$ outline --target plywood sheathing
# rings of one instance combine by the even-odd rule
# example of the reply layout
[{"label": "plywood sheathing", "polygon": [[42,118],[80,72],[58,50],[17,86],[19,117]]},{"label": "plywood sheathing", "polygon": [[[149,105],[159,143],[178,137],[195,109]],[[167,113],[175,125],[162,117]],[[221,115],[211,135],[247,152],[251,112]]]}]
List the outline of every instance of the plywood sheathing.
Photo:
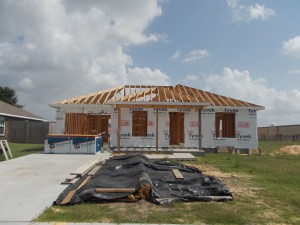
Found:
[{"label": "plywood sheathing", "polygon": [[261,107],[261,106],[250,103],[205,91],[190,87],[178,84],[174,86],[163,86],[141,85],[126,85],[93,93],[90,94],[68,99],[53,103],[54,104],[113,104],[113,102],[174,102],[174,103],[178,102],[182,103],[186,102],[191,103],[208,103],[212,106],[222,106],[245,107]]}]

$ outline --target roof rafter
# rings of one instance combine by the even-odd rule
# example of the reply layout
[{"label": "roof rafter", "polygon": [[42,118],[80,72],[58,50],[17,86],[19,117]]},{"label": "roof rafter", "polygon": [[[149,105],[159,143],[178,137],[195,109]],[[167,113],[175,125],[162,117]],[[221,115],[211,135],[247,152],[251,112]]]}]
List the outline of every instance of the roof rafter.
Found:
[{"label": "roof rafter", "polygon": [[151,103],[160,102],[166,102],[191,103],[204,103],[213,106],[226,106],[249,107],[262,107],[257,105],[247,102],[227,97],[209,92],[190,87],[183,85],[178,84],[174,86],[164,86],[142,85],[126,85],[97,92],[68,99],[53,103],[54,104],[113,104],[113,102],[153,102]]}]

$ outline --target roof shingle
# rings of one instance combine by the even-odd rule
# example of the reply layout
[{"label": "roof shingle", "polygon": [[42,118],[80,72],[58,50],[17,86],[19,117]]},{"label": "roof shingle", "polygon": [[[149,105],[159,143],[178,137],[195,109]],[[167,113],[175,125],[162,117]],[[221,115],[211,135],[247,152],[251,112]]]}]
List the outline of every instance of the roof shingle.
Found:
[{"label": "roof shingle", "polygon": [[4,116],[15,117],[27,119],[32,120],[43,121],[47,121],[41,117],[26,111],[22,109],[18,108],[0,100],[0,115]]}]

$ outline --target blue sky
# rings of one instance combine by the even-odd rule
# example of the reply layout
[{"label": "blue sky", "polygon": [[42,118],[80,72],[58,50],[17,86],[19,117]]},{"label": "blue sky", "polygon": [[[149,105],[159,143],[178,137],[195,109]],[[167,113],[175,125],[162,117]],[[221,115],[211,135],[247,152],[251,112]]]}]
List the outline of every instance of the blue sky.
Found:
[{"label": "blue sky", "polygon": [[[259,4],[273,10],[275,13],[264,20],[259,18],[250,20],[246,18],[238,20],[234,20],[232,10],[228,5],[226,1],[195,1],[189,1],[190,5],[183,1],[167,1],[162,3],[163,15],[157,18],[149,27],[145,32],[165,34],[166,38],[166,42],[153,42],[140,46],[134,47],[131,55],[134,61],[137,66],[144,66],[157,67],[169,74],[177,79],[172,79],[172,83],[176,83],[184,76],[188,74],[198,75],[205,74],[217,74],[221,72],[224,67],[229,67],[234,69],[251,71],[251,78],[262,78],[266,79],[268,86],[283,90],[294,88],[299,88],[300,76],[296,76],[288,71],[299,70],[299,58],[294,58],[283,54],[282,46],[283,42],[299,35],[300,29],[298,25],[300,14],[300,2],[296,1],[257,1],[239,1],[238,4],[243,4],[245,8]],[[194,49],[204,49],[209,52],[209,56],[203,60],[200,60],[194,63],[183,63],[184,58]],[[170,58],[176,51],[180,52],[180,57],[176,60],[170,60]]]},{"label": "blue sky", "polygon": [[124,84],[148,84],[171,85],[179,83],[261,105],[267,108],[258,115],[258,125],[267,126],[273,122],[279,125],[292,124],[300,124],[300,1],[296,0],[277,1],[263,0],[252,1],[240,0],[217,1],[201,0],[143,0],[112,1],[80,0],[32,0],[14,1],[2,0],[0,4],[0,85],[13,87],[17,92],[20,103],[24,105],[26,110],[51,120],[55,119],[55,110],[48,107],[48,103]]}]

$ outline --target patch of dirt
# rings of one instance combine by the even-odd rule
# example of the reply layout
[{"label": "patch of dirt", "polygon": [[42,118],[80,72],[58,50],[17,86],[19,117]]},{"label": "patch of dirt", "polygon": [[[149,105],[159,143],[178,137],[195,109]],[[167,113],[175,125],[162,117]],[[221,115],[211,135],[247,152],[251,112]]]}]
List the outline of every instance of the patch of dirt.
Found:
[{"label": "patch of dirt", "polygon": [[52,207],[52,210],[56,213],[63,213],[64,211],[64,210],[60,208]]},{"label": "patch of dirt", "polygon": [[280,154],[298,155],[300,155],[300,145],[293,145],[289,146],[284,146],[278,150],[276,151],[275,152],[275,153]]},{"label": "patch of dirt", "polygon": [[143,216],[143,217],[147,217],[149,215],[153,212],[161,211],[166,211],[168,210],[167,207],[157,205],[150,202],[143,200],[141,200],[134,203],[119,202],[113,203],[108,203],[112,209],[120,211],[125,213],[127,212],[129,207],[132,207],[139,212],[139,214]]},{"label": "patch of dirt", "polygon": [[254,197],[257,194],[255,193],[261,189],[259,188],[254,186],[254,184],[250,182],[251,175],[246,175],[234,173],[225,173],[221,171],[217,168],[211,165],[207,165],[205,164],[203,165],[190,165],[197,168],[202,171],[204,175],[211,176],[212,176],[219,180],[235,195]]}]

